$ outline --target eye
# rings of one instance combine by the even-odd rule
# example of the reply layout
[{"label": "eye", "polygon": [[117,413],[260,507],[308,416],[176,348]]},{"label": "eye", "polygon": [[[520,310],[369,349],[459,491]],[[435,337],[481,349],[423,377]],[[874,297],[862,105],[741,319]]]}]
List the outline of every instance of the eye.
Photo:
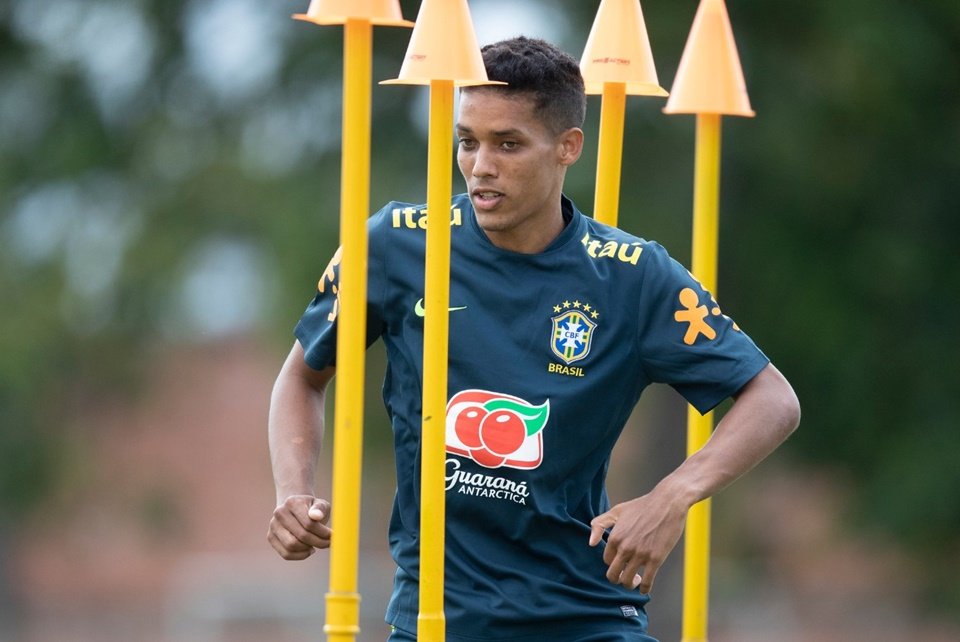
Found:
[{"label": "eye", "polygon": [[470,150],[474,149],[476,145],[476,141],[472,139],[468,138],[459,138],[458,143],[461,149]]},{"label": "eye", "polygon": [[519,142],[510,140],[511,141],[503,141],[501,144],[501,148],[507,151],[511,151],[519,148],[520,144]]}]

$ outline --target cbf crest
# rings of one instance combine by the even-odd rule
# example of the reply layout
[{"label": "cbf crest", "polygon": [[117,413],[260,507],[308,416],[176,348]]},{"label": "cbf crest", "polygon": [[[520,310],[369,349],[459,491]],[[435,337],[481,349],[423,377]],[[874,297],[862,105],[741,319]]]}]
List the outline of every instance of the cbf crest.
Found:
[{"label": "cbf crest", "polygon": [[558,312],[565,308],[571,308],[552,318],[552,331],[551,346],[553,353],[567,364],[573,363],[584,359],[589,353],[597,323],[590,318],[596,319],[599,314],[588,305],[575,300],[572,304],[565,300],[562,306],[557,306],[553,309]]}]

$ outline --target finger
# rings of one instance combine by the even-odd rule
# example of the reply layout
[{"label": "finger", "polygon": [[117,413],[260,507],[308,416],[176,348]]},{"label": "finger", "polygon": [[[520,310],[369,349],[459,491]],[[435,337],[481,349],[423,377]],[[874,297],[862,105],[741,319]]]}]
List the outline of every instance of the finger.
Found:
[{"label": "finger", "polygon": [[291,552],[302,552],[314,548],[310,544],[303,542],[296,534],[291,532],[278,521],[272,526],[271,533],[272,537],[284,551]]},{"label": "finger", "polygon": [[324,542],[328,545],[332,533],[332,529],[324,524],[324,523],[307,518],[305,521],[299,522],[305,532],[309,533]]},{"label": "finger", "polygon": [[291,511],[291,513],[303,529],[308,532],[312,533],[318,537],[329,540],[331,531],[327,524],[330,505],[322,500],[316,500],[321,503],[316,503],[310,506],[304,514],[303,509]]},{"label": "finger", "polygon": [[643,574],[646,575],[647,569],[643,563],[645,558],[640,556],[634,555],[629,562],[624,567],[621,574],[619,583],[625,587],[632,590],[638,587],[642,580],[641,571],[643,567]]},{"label": "finger", "polygon": [[328,548],[330,543],[331,530],[320,522],[316,522],[303,516],[280,510],[275,516],[278,524],[294,538],[307,546],[321,548]]},{"label": "finger", "polygon": [[304,545],[286,531],[279,531],[271,530],[268,534],[268,541],[274,550],[283,558],[287,560],[302,560],[312,555],[315,550],[313,547]]},{"label": "finger", "polygon": [[596,546],[603,538],[604,531],[613,526],[613,522],[608,523],[608,519],[602,519],[608,516],[606,513],[592,519],[594,520],[590,522],[590,546]]},{"label": "finger", "polygon": [[[609,563],[606,575],[608,581],[614,584],[619,584],[626,568],[628,566],[629,560],[625,555],[617,553]],[[608,541],[606,552],[611,550],[611,543]]]},{"label": "finger", "polygon": [[624,542],[617,534],[616,527],[610,530],[602,557],[604,561],[608,566],[612,566],[616,565],[617,571],[622,570],[624,566],[628,563],[631,555]]},{"label": "finger", "polygon": [[308,548],[302,551],[291,551],[281,548],[277,548],[275,545],[275,549],[284,560],[291,561],[300,561],[308,558],[313,554],[316,549]]},{"label": "finger", "polygon": [[326,524],[329,518],[330,503],[325,500],[315,499],[308,512],[308,517],[312,520]]},{"label": "finger", "polygon": [[621,567],[611,564],[608,568],[606,575],[606,577],[610,583],[615,584],[619,583],[619,579],[621,574]]},{"label": "finger", "polygon": [[[607,578],[611,583],[621,585],[628,589],[633,590],[640,584],[642,579],[640,573],[641,567],[643,567],[643,558],[624,550],[618,553],[610,564],[607,573]],[[611,545],[608,540],[608,549]]]},{"label": "finger", "polygon": [[594,520],[591,524],[591,530],[589,540],[589,546],[594,547],[602,540],[603,533],[605,532],[606,527]]},{"label": "finger", "polygon": [[268,539],[271,545],[274,549],[283,559],[290,560],[297,560],[304,559],[312,554],[315,549],[311,547],[308,547],[296,544],[291,547],[285,544],[280,537],[275,536]]},{"label": "finger", "polygon": [[589,546],[596,546],[601,540],[605,530],[613,526],[616,522],[616,517],[609,511],[594,518],[590,523],[591,531],[589,541]]},{"label": "finger", "polygon": [[644,594],[650,593],[658,570],[660,565],[651,563],[646,566],[642,579],[638,585],[639,591]]}]

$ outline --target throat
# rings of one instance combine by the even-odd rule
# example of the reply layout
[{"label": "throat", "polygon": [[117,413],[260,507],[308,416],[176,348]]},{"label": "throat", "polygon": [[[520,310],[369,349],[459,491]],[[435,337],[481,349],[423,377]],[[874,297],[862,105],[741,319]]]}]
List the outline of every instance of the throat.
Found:
[{"label": "throat", "polygon": [[495,219],[495,216],[485,216],[478,210],[478,221],[482,230],[493,245],[501,249],[522,254],[537,254],[549,247],[564,230],[572,218],[562,217],[559,212],[545,220],[538,218],[530,218],[517,225],[498,225],[498,220],[483,220],[486,218]]}]

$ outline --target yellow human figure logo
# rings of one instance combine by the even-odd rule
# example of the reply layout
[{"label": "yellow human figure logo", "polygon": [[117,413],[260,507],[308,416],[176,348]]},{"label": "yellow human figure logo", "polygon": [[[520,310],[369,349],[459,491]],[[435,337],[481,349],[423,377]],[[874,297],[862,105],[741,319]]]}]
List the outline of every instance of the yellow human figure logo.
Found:
[{"label": "yellow human figure logo", "polygon": [[679,302],[685,309],[675,311],[674,317],[677,322],[689,324],[684,337],[684,344],[693,345],[701,333],[709,340],[716,338],[716,332],[705,320],[709,313],[706,305],[699,305],[699,298],[696,292],[690,288],[684,288],[679,294]]},{"label": "yellow human figure logo", "polygon": [[336,283],[337,277],[334,268],[340,265],[342,258],[342,245],[335,252],[318,282],[318,291],[322,294],[325,290],[325,284],[328,280],[332,284]]},{"label": "yellow human figure logo", "polygon": [[318,291],[324,294],[326,284],[329,280],[332,292],[336,297],[331,311],[328,315],[328,319],[331,323],[335,321],[339,312],[340,294],[337,282],[337,275],[334,268],[340,265],[342,258],[342,246],[337,249],[318,282]]}]

